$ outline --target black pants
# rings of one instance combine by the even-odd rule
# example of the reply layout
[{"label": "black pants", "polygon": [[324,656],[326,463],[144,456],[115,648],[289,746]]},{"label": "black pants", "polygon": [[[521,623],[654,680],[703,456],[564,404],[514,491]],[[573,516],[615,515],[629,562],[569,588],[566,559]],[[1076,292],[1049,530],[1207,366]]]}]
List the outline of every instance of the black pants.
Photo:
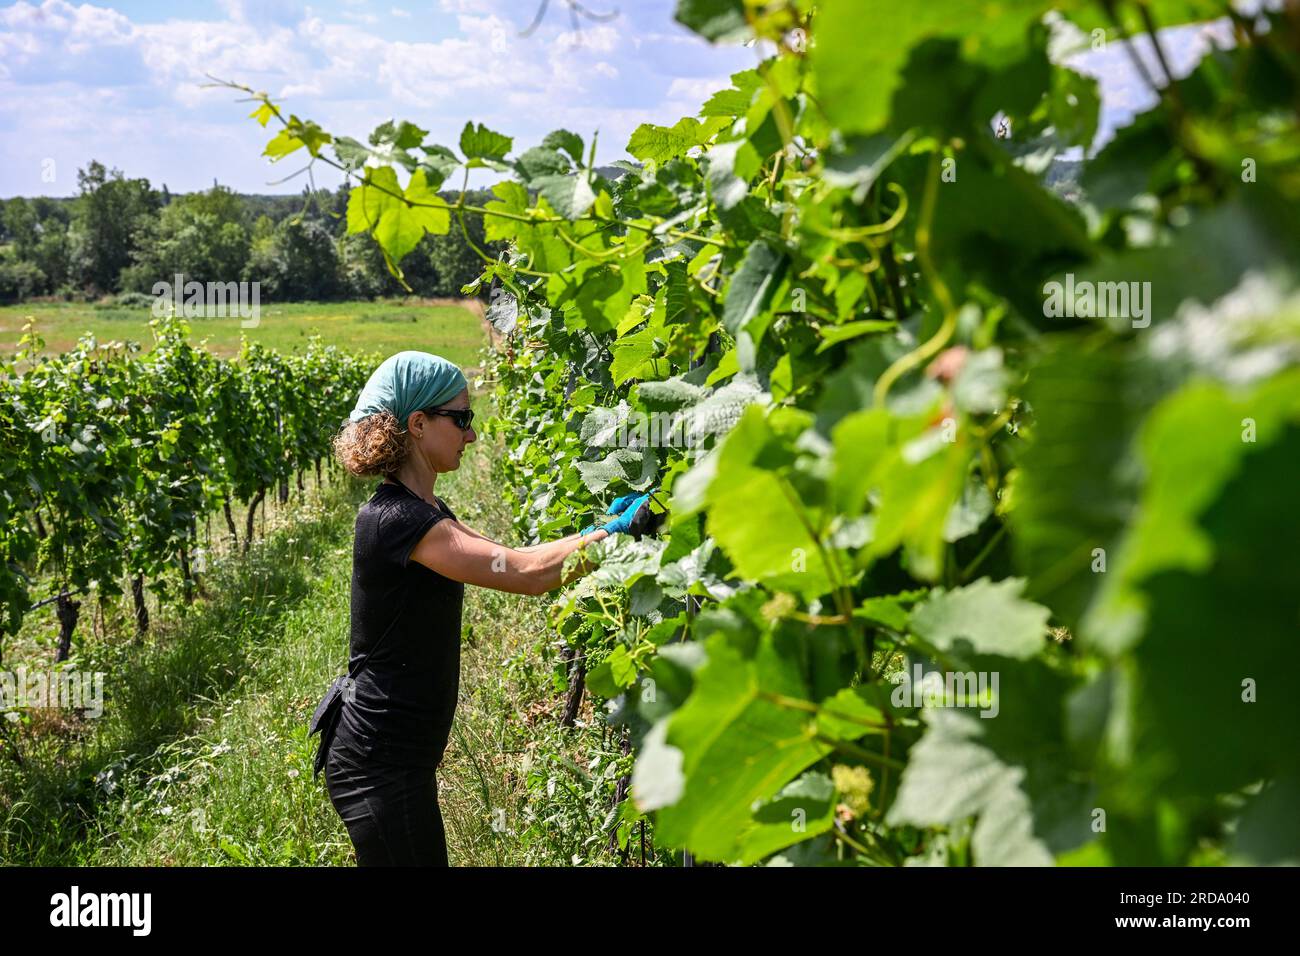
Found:
[{"label": "black pants", "polygon": [[345,735],[337,734],[332,739],[325,766],[326,783],[331,802],[344,821],[355,849],[359,866],[448,866],[444,826],[437,799],[437,788],[434,769],[389,764],[361,754],[349,745]]}]

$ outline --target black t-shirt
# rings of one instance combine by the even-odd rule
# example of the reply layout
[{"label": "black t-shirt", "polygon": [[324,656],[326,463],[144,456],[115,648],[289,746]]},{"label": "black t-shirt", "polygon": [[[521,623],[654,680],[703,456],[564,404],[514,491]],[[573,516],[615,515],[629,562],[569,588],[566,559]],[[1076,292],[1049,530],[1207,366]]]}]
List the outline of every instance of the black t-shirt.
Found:
[{"label": "black t-shirt", "polygon": [[[434,507],[403,486],[382,482],[358,512],[355,529],[351,606],[350,670],[355,674],[354,698],[343,703],[338,732],[364,755],[408,766],[437,767],[450,734],[458,694],[463,586],[410,559],[413,548],[433,525],[454,515],[438,497],[441,508]],[[356,670],[362,655],[367,655],[359,674]]]}]

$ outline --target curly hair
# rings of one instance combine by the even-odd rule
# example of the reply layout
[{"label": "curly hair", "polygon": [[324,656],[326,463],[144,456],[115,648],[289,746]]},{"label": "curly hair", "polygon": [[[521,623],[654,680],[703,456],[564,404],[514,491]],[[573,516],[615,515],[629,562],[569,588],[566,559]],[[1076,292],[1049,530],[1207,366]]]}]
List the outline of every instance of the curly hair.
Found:
[{"label": "curly hair", "polygon": [[386,410],[357,421],[349,421],[333,439],[333,448],[336,457],[348,472],[359,477],[391,475],[401,466],[408,454],[407,433],[399,425],[392,412]]}]

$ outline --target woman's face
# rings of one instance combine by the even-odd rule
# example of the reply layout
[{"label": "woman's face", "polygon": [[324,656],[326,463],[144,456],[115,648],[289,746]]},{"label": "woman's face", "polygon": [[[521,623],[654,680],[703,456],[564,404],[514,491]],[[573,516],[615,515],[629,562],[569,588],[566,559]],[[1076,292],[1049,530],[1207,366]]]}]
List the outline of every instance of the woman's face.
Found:
[{"label": "woman's face", "polygon": [[[456,424],[452,417],[441,415],[426,416],[423,411],[412,412],[409,419],[408,428],[416,449],[436,473],[450,472],[458,469],[466,446],[478,438],[473,426],[463,432]],[[438,408],[445,411],[465,410],[470,407],[468,389],[462,389],[456,396]]]}]

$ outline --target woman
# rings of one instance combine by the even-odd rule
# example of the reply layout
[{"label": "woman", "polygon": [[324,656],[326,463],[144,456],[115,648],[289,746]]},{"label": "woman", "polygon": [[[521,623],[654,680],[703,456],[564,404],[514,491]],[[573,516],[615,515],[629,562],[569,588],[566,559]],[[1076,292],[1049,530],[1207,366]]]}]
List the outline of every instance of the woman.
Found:
[{"label": "woman", "polygon": [[435,772],[450,734],[458,692],[462,602],[465,583],[535,596],[561,586],[564,559],[584,545],[626,530],[648,496],[619,498],[615,519],[602,527],[529,548],[509,548],[465,526],[433,491],[438,474],[457,470],[466,447],[477,439],[465,376],[454,364],[428,353],[409,351],[390,356],[370,377],[345,428],[335,439],[335,452],[351,474],[384,477],[356,518],[351,596],[350,689],[345,695],[332,739],[324,741],[327,790],[347,827],[360,865],[447,865],[445,834],[437,800]]}]

